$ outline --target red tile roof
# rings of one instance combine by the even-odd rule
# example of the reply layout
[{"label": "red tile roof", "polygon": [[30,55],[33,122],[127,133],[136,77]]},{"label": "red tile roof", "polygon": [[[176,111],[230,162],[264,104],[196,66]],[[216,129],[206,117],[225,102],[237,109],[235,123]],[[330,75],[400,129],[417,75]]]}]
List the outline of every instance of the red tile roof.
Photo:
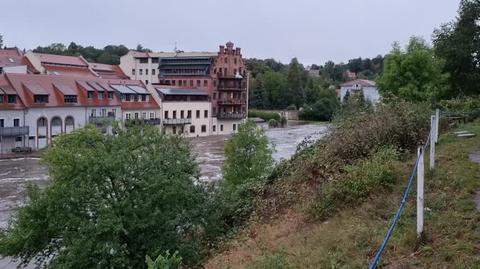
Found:
[{"label": "red tile roof", "polygon": [[[86,77],[53,75],[12,74],[11,74],[5,74],[3,80],[3,84],[9,85],[15,90],[26,107],[71,107],[94,106],[116,106],[121,105],[122,109],[157,109],[160,108],[151,95],[148,102],[137,101],[121,102],[119,94],[115,94],[112,100],[105,97],[101,99],[97,98],[99,94],[103,94],[106,90],[100,91],[102,87],[106,87],[111,90],[108,84],[117,84],[136,85],[144,87],[140,81],[124,80],[114,79],[110,80],[93,77]],[[34,103],[34,94],[49,94],[49,102],[44,104]],[[64,95],[77,95],[78,103],[64,103]],[[94,99],[88,99],[87,91],[91,91],[94,90]],[[91,85],[97,85],[93,88]],[[97,84],[103,85],[101,87]]]},{"label": "red tile roof", "polygon": [[0,74],[0,95],[3,95],[3,99],[4,98],[2,103],[0,103],[0,110],[11,110],[24,109],[24,106],[21,99],[17,97],[16,103],[12,104],[7,102],[7,95],[13,94],[17,94],[16,92],[11,86],[7,80],[4,74]]},{"label": "red tile roof", "polygon": [[43,65],[46,70],[51,74],[56,75],[67,75],[71,76],[90,77],[97,77],[88,67],[70,66],[45,65]]},{"label": "red tile roof", "polygon": [[41,61],[42,65],[45,64],[70,65],[88,67],[88,63],[80,56],[72,56],[56,55],[52,54],[34,53],[35,56]]},{"label": "red tile roof", "polygon": [[341,83],[341,87],[345,87],[357,85],[357,84],[363,86],[368,87],[372,87],[376,86],[376,83],[373,81],[362,79],[356,79],[358,80],[354,80],[346,82],[342,84]]},{"label": "red tile roof", "polygon": [[97,73],[100,77],[108,79],[127,79],[129,78],[121,69],[118,65],[114,65],[95,63],[90,63],[90,65],[93,71]]}]

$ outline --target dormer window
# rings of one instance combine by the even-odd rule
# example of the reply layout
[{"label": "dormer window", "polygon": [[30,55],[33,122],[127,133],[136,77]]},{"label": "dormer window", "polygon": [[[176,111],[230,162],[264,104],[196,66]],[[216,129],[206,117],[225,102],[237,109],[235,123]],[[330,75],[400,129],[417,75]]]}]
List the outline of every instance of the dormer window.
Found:
[{"label": "dormer window", "polygon": [[147,95],[141,95],[141,101],[146,101],[147,97]]},{"label": "dormer window", "polygon": [[94,97],[94,92],[92,91],[88,91],[87,94],[87,98],[89,99],[93,99]]},{"label": "dormer window", "polygon": [[64,98],[64,102],[67,103],[77,103],[77,96],[75,95],[65,95]]},{"label": "dormer window", "polygon": [[113,98],[113,92],[108,92],[108,99],[112,100]]},{"label": "dormer window", "polygon": [[[8,103],[16,103],[16,95],[8,95]],[[3,95],[2,98],[0,98],[1,99],[3,99]]]},{"label": "dormer window", "polygon": [[34,103],[39,103],[37,104],[44,103],[48,103],[48,95],[34,95]]}]

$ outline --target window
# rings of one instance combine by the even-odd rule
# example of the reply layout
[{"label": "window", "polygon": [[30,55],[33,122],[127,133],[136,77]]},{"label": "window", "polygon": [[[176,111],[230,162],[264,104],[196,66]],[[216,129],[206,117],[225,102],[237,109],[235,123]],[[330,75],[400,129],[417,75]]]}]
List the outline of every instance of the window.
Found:
[{"label": "window", "polygon": [[218,93],[213,93],[213,100],[216,100],[217,94]]},{"label": "window", "polygon": [[155,69],[152,69],[151,72],[152,75],[155,75],[156,71]]},{"label": "window", "polygon": [[204,110],[204,118],[208,118],[208,110]]},{"label": "window", "polygon": [[233,124],[233,131],[236,131],[236,124]]},{"label": "window", "polygon": [[194,83],[193,84],[193,80],[190,80],[190,87],[193,87]]},{"label": "window", "polygon": [[196,110],[196,117],[197,119],[200,118],[200,110]]},{"label": "window", "polygon": [[221,124],[220,127],[220,131],[223,131],[223,124]]},{"label": "window", "polygon": [[125,96],[125,100],[128,101],[132,100],[131,99],[131,98],[130,94],[126,94]]},{"label": "window", "polygon": [[34,95],[34,103],[48,103],[48,95]]},{"label": "window", "polygon": [[147,97],[147,95],[141,95],[141,101],[146,101]]},{"label": "window", "polygon": [[179,86],[182,86],[182,80],[179,80]]},{"label": "window", "polygon": [[87,98],[89,99],[93,99],[94,95],[94,92],[92,91],[88,91],[87,94]]},{"label": "window", "polygon": [[176,126],[173,126],[172,129],[172,133],[175,134],[177,133],[176,128]]},{"label": "window", "polygon": [[4,101],[4,95],[0,94],[0,103],[3,103]]},{"label": "window", "polygon": [[143,69],[139,69],[139,75],[143,75]]},{"label": "window", "polygon": [[148,74],[149,69],[145,69],[145,75],[149,75]]},{"label": "window", "polygon": [[165,111],[164,114],[164,118],[167,119],[169,118],[169,111]]},{"label": "window", "polygon": [[105,117],[107,113],[106,114],[106,109],[102,108],[101,111],[101,116],[104,117]]},{"label": "window", "polygon": [[142,114],[142,119],[146,119],[147,118],[147,114],[148,113],[144,112]]},{"label": "window", "polygon": [[19,127],[20,125],[20,119],[14,119],[13,122],[13,126],[15,127]]},{"label": "window", "polygon": [[64,102],[67,103],[77,103],[77,96],[75,95],[65,95],[64,98]]},{"label": "window", "polygon": [[135,69],[132,69],[132,75],[135,75]]},{"label": "window", "polygon": [[96,109],[92,109],[91,112],[91,116],[94,117],[96,116]]},{"label": "window", "polygon": [[101,100],[102,100],[104,96],[103,97],[104,93],[103,92],[99,92],[98,95],[98,99]]},{"label": "window", "polygon": [[108,92],[108,97],[111,101],[113,98],[113,92]]},{"label": "window", "polygon": [[173,117],[172,115],[173,119],[176,119],[177,113],[176,112],[178,111],[174,110],[173,113]]},{"label": "window", "polygon": [[200,87],[201,85],[201,81],[199,80],[195,81],[197,82],[197,87]]},{"label": "window", "polygon": [[126,118],[127,120],[131,118],[131,114],[130,113],[126,113]]},{"label": "window", "polygon": [[112,109],[112,116],[115,117],[116,115],[116,109]]},{"label": "window", "polygon": [[237,64],[237,58],[234,58],[234,64]]},{"label": "window", "polygon": [[180,114],[180,118],[183,119],[184,117],[184,110],[181,110]]},{"label": "window", "polygon": [[189,110],[187,112],[187,118],[190,118],[188,119],[192,118],[192,112],[193,111]]},{"label": "window", "polygon": [[16,95],[8,95],[8,101],[7,99],[8,103],[16,103]]},{"label": "window", "polygon": [[4,127],[4,119],[0,119],[0,127]]},{"label": "window", "polygon": [[190,127],[190,133],[195,133],[195,127],[196,126],[192,125]]},{"label": "window", "polygon": [[172,80],[172,85],[175,86],[176,84],[176,80]]},{"label": "window", "polygon": [[159,58],[151,58],[152,63],[159,63]]},{"label": "window", "polygon": [[206,125],[202,125],[201,128],[201,132],[204,133],[206,132]]},{"label": "window", "polygon": [[204,80],[204,87],[208,87],[208,80]]},{"label": "window", "polygon": [[155,118],[155,114],[156,113],[152,112],[150,114],[150,119],[154,119]]},{"label": "window", "polygon": [[15,140],[17,142],[22,142],[22,137],[20,136],[18,137],[16,137]]},{"label": "window", "polygon": [[226,63],[228,63],[228,58],[226,56],[224,59],[225,64]]},{"label": "window", "polygon": [[138,119],[139,118],[139,114],[137,111],[134,115],[135,119]]},{"label": "window", "polygon": [[213,128],[213,132],[216,132],[216,125],[213,125],[212,128]]},{"label": "window", "polygon": [[148,86],[149,82],[147,79],[145,82]]},{"label": "window", "polygon": [[148,58],[140,58],[139,61],[141,63],[148,63]]}]

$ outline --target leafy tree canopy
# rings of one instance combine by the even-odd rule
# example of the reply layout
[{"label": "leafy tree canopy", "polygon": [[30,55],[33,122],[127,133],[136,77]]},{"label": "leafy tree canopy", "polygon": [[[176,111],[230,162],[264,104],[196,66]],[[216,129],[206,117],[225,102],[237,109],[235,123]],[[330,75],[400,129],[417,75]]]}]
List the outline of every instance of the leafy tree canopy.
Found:
[{"label": "leafy tree canopy", "polygon": [[44,159],[49,168],[50,185],[42,190],[32,185],[28,189],[28,204],[19,210],[10,226],[0,234],[0,255],[19,257],[25,262],[35,259],[49,263],[49,268],[146,268],[145,255],[156,257],[168,250],[177,251],[187,266],[197,263],[201,254],[199,234],[202,230],[205,195],[204,189],[192,181],[198,174],[198,168],[191,155],[187,144],[178,137],[163,135],[154,127],[130,128],[126,130],[119,130],[116,136],[103,136],[96,128],[87,126],[68,135],[57,137],[52,146],[45,152]]}]

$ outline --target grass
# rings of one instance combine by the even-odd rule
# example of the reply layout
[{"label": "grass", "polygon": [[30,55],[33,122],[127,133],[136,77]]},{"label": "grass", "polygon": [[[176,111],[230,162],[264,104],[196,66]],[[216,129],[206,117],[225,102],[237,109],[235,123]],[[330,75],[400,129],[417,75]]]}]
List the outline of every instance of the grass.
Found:
[{"label": "grass", "polygon": [[[275,219],[264,222],[253,223],[228,244],[227,251],[215,257],[207,264],[205,268],[367,268],[385,235],[392,217],[398,206],[410,172],[414,164],[414,156],[410,156],[406,161],[396,163],[397,180],[390,191],[383,191],[370,196],[366,202],[346,207],[325,222],[312,221],[305,217],[301,211],[294,209],[288,210]],[[480,150],[480,122],[459,126],[459,130],[466,130],[476,133],[476,137],[469,139],[460,139],[451,134],[442,135],[437,145],[436,170],[426,175],[425,196],[425,233],[420,241],[416,236],[415,186],[412,189],[407,205],[379,264],[379,268],[480,268],[480,213],[476,211],[473,199],[476,191],[480,189],[480,166],[469,161],[468,154],[476,150]],[[428,154],[425,158],[425,166],[428,170]]]}]

